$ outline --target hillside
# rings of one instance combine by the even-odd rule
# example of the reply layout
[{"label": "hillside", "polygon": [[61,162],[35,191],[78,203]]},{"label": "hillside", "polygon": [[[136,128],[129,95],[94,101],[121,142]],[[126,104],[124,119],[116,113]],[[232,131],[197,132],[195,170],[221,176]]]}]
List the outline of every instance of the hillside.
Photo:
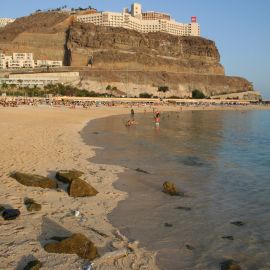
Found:
[{"label": "hillside", "polygon": [[[154,33],[144,34],[131,30],[120,28],[103,27],[87,24],[74,23],[74,17],[63,13],[52,12],[48,13],[39,13],[18,19],[13,23],[0,30],[0,50],[5,53],[20,52],[33,52],[36,59],[44,59],[63,60],[65,65],[71,66],[70,69],[81,67],[81,75],[82,79],[79,86],[90,90],[103,91],[107,84],[115,85],[122,91],[136,95],[140,92],[149,92],[157,95],[157,86],[164,85],[169,87],[171,95],[184,96],[189,96],[193,89],[199,89],[208,95],[213,95],[247,91],[252,89],[252,85],[245,79],[236,77],[227,77],[223,67],[220,63],[220,57],[217,47],[213,41],[198,37],[178,37],[163,33]],[[93,63],[92,68],[85,69],[91,58]]]}]

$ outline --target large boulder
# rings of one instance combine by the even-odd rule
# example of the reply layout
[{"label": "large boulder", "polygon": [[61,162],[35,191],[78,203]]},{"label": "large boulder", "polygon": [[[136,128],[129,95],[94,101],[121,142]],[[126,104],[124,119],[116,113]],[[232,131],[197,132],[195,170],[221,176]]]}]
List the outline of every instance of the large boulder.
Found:
[{"label": "large boulder", "polygon": [[38,175],[16,172],[12,174],[11,173],[11,177],[15,179],[21,184],[27,186],[37,187],[44,188],[55,189],[58,187],[57,182],[47,177],[45,177]]},{"label": "large boulder", "polygon": [[163,192],[172,196],[183,196],[184,194],[185,193],[181,192],[178,190],[177,189],[174,183],[167,181],[163,183]]},{"label": "large boulder", "polygon": [[83,172],[76,170],[61,170],[56,173],[56,178],[60,181],[66,183],[71,183],[74,179],[79,178],[84,174]]},{"label": "large boulder", "polygon": [[99,193],[98,192],[96,189],[86,182],[80,179],[81,178],[75,178],[70,184],[68,188],[68,194],[72,197],[83,197],[94,196]]},{"label": "large boulder", "polygon": [[40,261],[36,260],[32,261],[31,261],[22,269],[25,270],[38,270],[42,267],[42,263]]},{"label": "large boulder", "polygon": [[91,260],[95,259],[97,256],[97,250],[95,246],[87,237],[82,234],[73,234],[72,236],[57,243],[49,243],[44,246],[45,251],[49,253],[71,254],[76,254],[80,257],[84,259]]}]

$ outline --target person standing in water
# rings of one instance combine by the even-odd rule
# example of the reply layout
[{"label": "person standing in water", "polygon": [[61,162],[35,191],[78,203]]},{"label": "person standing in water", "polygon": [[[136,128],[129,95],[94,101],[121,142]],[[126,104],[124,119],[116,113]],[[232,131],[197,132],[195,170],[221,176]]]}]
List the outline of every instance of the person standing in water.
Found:
[{"label": "person standing in water", "polygon": [[159,127],[160,123],[160,112],[158,111],[155,112],[154,120],[156,127]]}]

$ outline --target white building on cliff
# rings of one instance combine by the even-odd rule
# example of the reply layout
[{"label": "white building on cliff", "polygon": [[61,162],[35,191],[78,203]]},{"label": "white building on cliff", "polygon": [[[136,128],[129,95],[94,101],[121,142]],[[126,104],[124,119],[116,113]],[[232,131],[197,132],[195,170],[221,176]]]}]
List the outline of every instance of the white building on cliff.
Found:
[{"label": "white building on cliff", "polygon": [[11,55],[6,55],[2,53],[0,53],[0,69],[19,69],[26,68],[47,67],[62,67],[63,64],[62,61],[46,60],[34,60],[33,55],[32,53],[14,53]]},{"label": "white building on cliff", "polygon": [[178,36],[200,36],[200,27],[198,23],[196,17],[192,17],[190,23],[181,23],[177,22],[173,19],[168,14],[151,11],[147,12],[143,12],[141,4],[137,3],[133,3],[131,7],[131,11],[124,9],[122,13],[110,12],[97,12],[90,14],[83,15],[79,15],[75,18],[78,22],[87,23],[92,23],[96,25],[114,27],[121,27],[129,29],[135,30],[142,33],[157,32],[162,32],[167,33]]},{"label": "white building on cliff", "polygon": [[10,23],[11,23],[15,21],[15,19],[9,18],[0,18],[0,27],[3,27]]}]

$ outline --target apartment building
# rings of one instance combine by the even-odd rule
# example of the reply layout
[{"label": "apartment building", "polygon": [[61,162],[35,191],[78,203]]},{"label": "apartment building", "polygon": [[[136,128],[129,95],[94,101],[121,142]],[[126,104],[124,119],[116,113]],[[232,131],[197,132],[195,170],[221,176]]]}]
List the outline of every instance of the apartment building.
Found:
[{"label": "apartment building", "polygon": [[6,25],[15,21],[15,19],[9,18],[0,18],[0,27],[5,27]]},{"label": "apartment building", "polygon": [[173,19],[168,14],[151,11],[149,12],[142,12],[142,8],[141,4],[137,3],[133,3],[130,12],[125,8],[122,13],[112,12],[99,12],[92,14],[80,15],[76,17],[76,21],[84,23],[92,23],[96,25],[114,27],[121,27],[137,31],[142,33],[157,32],[162,32],[167,33],[178,36],[200,36],[200,27],[198,23],[196,17],[192,17],[190,23],[183,23],[177,22]]},{"label": "apartment building", "polygon": [[33,55],[32,53],[14,53],[10,56],[4,54],[0,54],[0,69],[16,69],[27,68],[46,67],[62,67],[62,61],[44,60],[34,60]]}]

